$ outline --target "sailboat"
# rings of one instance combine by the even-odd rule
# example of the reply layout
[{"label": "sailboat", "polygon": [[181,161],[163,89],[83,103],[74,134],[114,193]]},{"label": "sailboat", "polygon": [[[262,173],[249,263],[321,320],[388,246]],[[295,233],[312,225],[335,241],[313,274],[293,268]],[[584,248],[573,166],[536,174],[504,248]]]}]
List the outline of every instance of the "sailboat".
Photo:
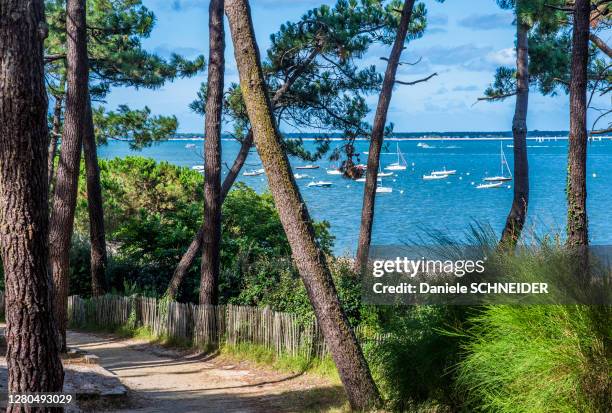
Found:
[{"label": "sailboat", "polygon": [[309,165],[297,166],[294,168],[300,170],[314,169],[318,169],[320,167],[317,165],[311,164],[307,164]]},{"label": "sailboat", "polygon": [[382,182],[379,182],[376,188],[376,193],[392,193],[393,191],[392,187],[386,187],[382,186]]},{"label": "sailboat", "polygon": [[[503,145],[500,140],[500,163],[501,161],[500,170],[500,176],[486,177],[483,180],[487,182],[501,182],[510,181],[513,179],[505,154],[503,150]],[[507,171],[509,176],[504,176],[504,166]]]},{"label": "sailboat", "polygon": [[397,162],[391,164],[386,167],[385,166],[385,170],[392,171],[403,171],[407,169],[407,163],[401,152],[400,153],[399,143],[397,143]]},{"label": "sailboat", "polygon": [[486,183],[480,184],[476,186],[476,189],[485,189],[498,188],[502,187],[503,183],[504,182],[493,182],[489,183]]}]

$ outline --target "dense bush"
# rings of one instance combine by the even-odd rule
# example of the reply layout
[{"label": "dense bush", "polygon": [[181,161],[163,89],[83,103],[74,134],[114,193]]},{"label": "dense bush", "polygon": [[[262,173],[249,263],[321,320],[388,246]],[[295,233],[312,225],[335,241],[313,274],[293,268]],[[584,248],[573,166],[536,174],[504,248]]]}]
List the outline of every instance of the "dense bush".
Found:
[{"label": "dense bush", "polygon": [[[163,294],[174,269],[201,223],[203,198],[202,191],[202,176],[195,171],[139,157],[129,157],[100,162],[108,243],[110,247],[108,282],[115,291],[123,292],[126,288],[158,295]],[[243,184],[236,184],[223,203],[223,220],[220,289],[221,301],[249,305],[269,306],[277,310],[291,311],[310,316],[311,310],[302,283],[292,263],[290,248],[270,194],[259,194]],[[88,220],[85,178],[81,176],[76,218],[76,233],[72,253],[71,293],[88,296],[90,290],[88,244],[87,246]],[[199,282],[199,256],[187,275],[178,297],[184,301],[197,301]],[[318,243],[327,253],[331,253],[333,239],[325,222],[314,223]],[[354,318],[358,317],[356,293],[346,290],[355,287],[350,281],[339,281],[342,296],[350,297]],[[348,273],[343,270],[337,273],[342,277],[349,277]]]},{"label": "dense bush", "polygon": [[388,337],[379,344],[365,346],[366,354],[376,380],[390,408],[395,411],[419,411],[425,405],[436,411],[443,411],[442,408],[455,408],[460,405],[453,388],[454,380],[453,368],[459,360],[459,348],[462,338],[455,334],[448,334],[447,331],[462,331],[468,311],[466,307],[440,306],[414,306],[412,307],[388,307],[379,311],[377,323],[371,328],[377,328]]}]

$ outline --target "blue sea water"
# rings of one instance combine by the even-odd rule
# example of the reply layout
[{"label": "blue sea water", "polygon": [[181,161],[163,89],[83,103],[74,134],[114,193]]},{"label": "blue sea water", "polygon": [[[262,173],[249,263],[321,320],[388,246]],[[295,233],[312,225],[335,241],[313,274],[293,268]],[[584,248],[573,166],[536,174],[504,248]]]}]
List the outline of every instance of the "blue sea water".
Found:
[{"label": "blue sea water", "polygon": [[[470,226],[475,223],[489,225],[500,233],[512,201],[512,181],[497,189],[475,189],[484,177],[500,174],[500,141],[511,168],[513,164],[512,140],[500,134],[497,139],[387,140],[380,159],[383,167],[397,160],[396,149],[397,143],[408,164],[407,170],[398,172],[393,177],[383,178],[383,185],[394,188],[391,194],[377,194],[375,221],[373,231],[373,244],[388,245],[413,241],[439,230],[457,241],[463,240]],[[566,209],[565,189],[566,177],[567,141],[565,136],[529,139],[528,147],[531,186],[527,235],[564,234]],[[293,171],[307,174],[313,178],[297,181],[312,216],[317,220],[327,220],[336,239],[334,251],[338,254],[349,254],[355,251],[358,236],[364,184],[327,174],[325,169],[331,167],[327,160],[320,160],[318,170]],[[589,142],[588,151],[587,184],[590,239],[593,244],[612,244],[612,218],[610,214],[612,199],[612,139]],[[113,141],[100,148],[100,157],[111,158],[138,155],[187,167],[202,164],[202,139],[177,139],[160,143],[138,152],[131,151],[127,142]],[[223,161],[230,166],[239,148],[239,143],[230,139],[223,139]],[[444,180],[424,181],[422,175],[444,168],[457,170],[457,174]],[[265,191],[267,187],[265,176],[245,177],[241,175],[239,179],[258,191]],[[258,156],[253,149],[244,170],[262,168]],[[358,141],[356,145],[362,162],[366,164],[369,141]],[[312,180],[322,180],[334,182],[331,188],[308,188],[307,184]],[[290,159],[294,167],[306,163],[298,159]],[[306,148],[314,148],[315,141],[305,140]]]}]

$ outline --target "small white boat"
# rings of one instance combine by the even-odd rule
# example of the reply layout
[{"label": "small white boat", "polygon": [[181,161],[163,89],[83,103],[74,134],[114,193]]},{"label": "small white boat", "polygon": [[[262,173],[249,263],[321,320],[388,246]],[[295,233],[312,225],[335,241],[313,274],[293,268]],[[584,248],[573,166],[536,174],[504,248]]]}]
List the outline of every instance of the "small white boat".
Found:
[{"label": "small white boat", "polygon": [[455,170],[446,170],[445,166],[442,171],[432,171],[430,175],[455,175],[457,171]]},{"label": "small white boat", "polygon": [[204,165],[194,165],[196,166],[192,166],[192,170],[200,171],[204,171]]},{"label": "small white boat", "polygon": [[[357,182],[366,182],[366,177],[362,177],[355,180]],[[381,182],[382,180],[379,176],[377,179],[377,182]]]},{"label": "small white boat", "polygon": [[393,172],[385,172],[379,171],[378,174],[379,177],[385,177],[392,176],[393,174]]},{"label": "small white boat", "polygon": [[185,147],[187,149],[193,149],[197,146],[194,144],[186,144]]},{"label": "small white boat", "polygon": [[423,175],[422,178],[424,180],[439,180],[448,178],[449,175],[435,175],[432,174],[428,175]]},{"label": "small white boat", "polygon": [[311,187],[330,187],[334,184],[332,182],[326,181],[316,181],[311,182],[306,186]]},{"label": "small white boat", "polygon": [[[503,145],[500,141],[500,163],[501,161],[500,170],[500,175],[496,176],[488,177],[483,178],[484,181],[489,182],[503,182],[510,181],[513,179],[505,154],[503,150]],[[508,173],[508,176],[504,175],[504,166]]]},{"label": "small white boat", "polygon": [[294,169],[302,170],[317,169],[320,167],[317,165],[311,164],[307,164],[309,165],[298,166]]},{"label": "small white boat", "polygon": [[344,173],[340,170],[336,169],[329,169],[326,171],[328,175],[341,175]]},{"label": "small white boat", "polygon": [[294,178],[296,179],[300,179],[309,178],[309,175],[296,173],[295,175],[294,173]]},{"label": "small white boat", "polygon": [[391,164],[384,168],[385,170],[392,171],[403,171],[407,169],[407,163],[403,155],[400,151],[399,147],[399,143],[397,143],[397,162]]},{"label": "small white boat", "polygon": [[504,182],[496,182],[492,183],[486,183],[480,184],[475,187],[478,189],[485,189],[498,188],[502,187],[503,183]]},{"label": "small white boat", "polygon": [[259,169],[255,170],[245,171],[243,174],[243,176],[258,176],[262,175],[265,171],[262,169]]},{"label": "small white boat", "polygon": [[379,185],[376,189],[376,193],[392,193],[393,189],[390,187],[384,187]]},{"label": "small white boat", "polygon": [[490,182],[500,182],[511,181],[512,179],[512,177],[502,176],[492,176],[494,177],[489,177],[483,178],[483,181]]}]

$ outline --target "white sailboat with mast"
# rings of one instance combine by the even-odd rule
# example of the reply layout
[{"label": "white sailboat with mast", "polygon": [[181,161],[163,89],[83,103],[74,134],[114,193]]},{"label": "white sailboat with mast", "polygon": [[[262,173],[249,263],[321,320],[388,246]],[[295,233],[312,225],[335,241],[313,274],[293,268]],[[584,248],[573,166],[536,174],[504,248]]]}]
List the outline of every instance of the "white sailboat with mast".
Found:
[{"label": "white sailboat with mast", "polygon": [[[489,177],[485,177],[483,180],[487,182],[501,182],[510,181],[513,179],[512,174],[507,161],[505,154],[503,150],[503,145],[500,140],[500,175],[496,176]],[[507,170],[508,176],[504,175],[505,171],[504,170],[505,169]]]},{"label": "white sailboat with mast", "polygon": [[384,168],[385,170],[392,171],[403,171],[407,169],[407,163],[402,153],[400,152],[399,143],[397,143],[397,162],[391,164]]}]

